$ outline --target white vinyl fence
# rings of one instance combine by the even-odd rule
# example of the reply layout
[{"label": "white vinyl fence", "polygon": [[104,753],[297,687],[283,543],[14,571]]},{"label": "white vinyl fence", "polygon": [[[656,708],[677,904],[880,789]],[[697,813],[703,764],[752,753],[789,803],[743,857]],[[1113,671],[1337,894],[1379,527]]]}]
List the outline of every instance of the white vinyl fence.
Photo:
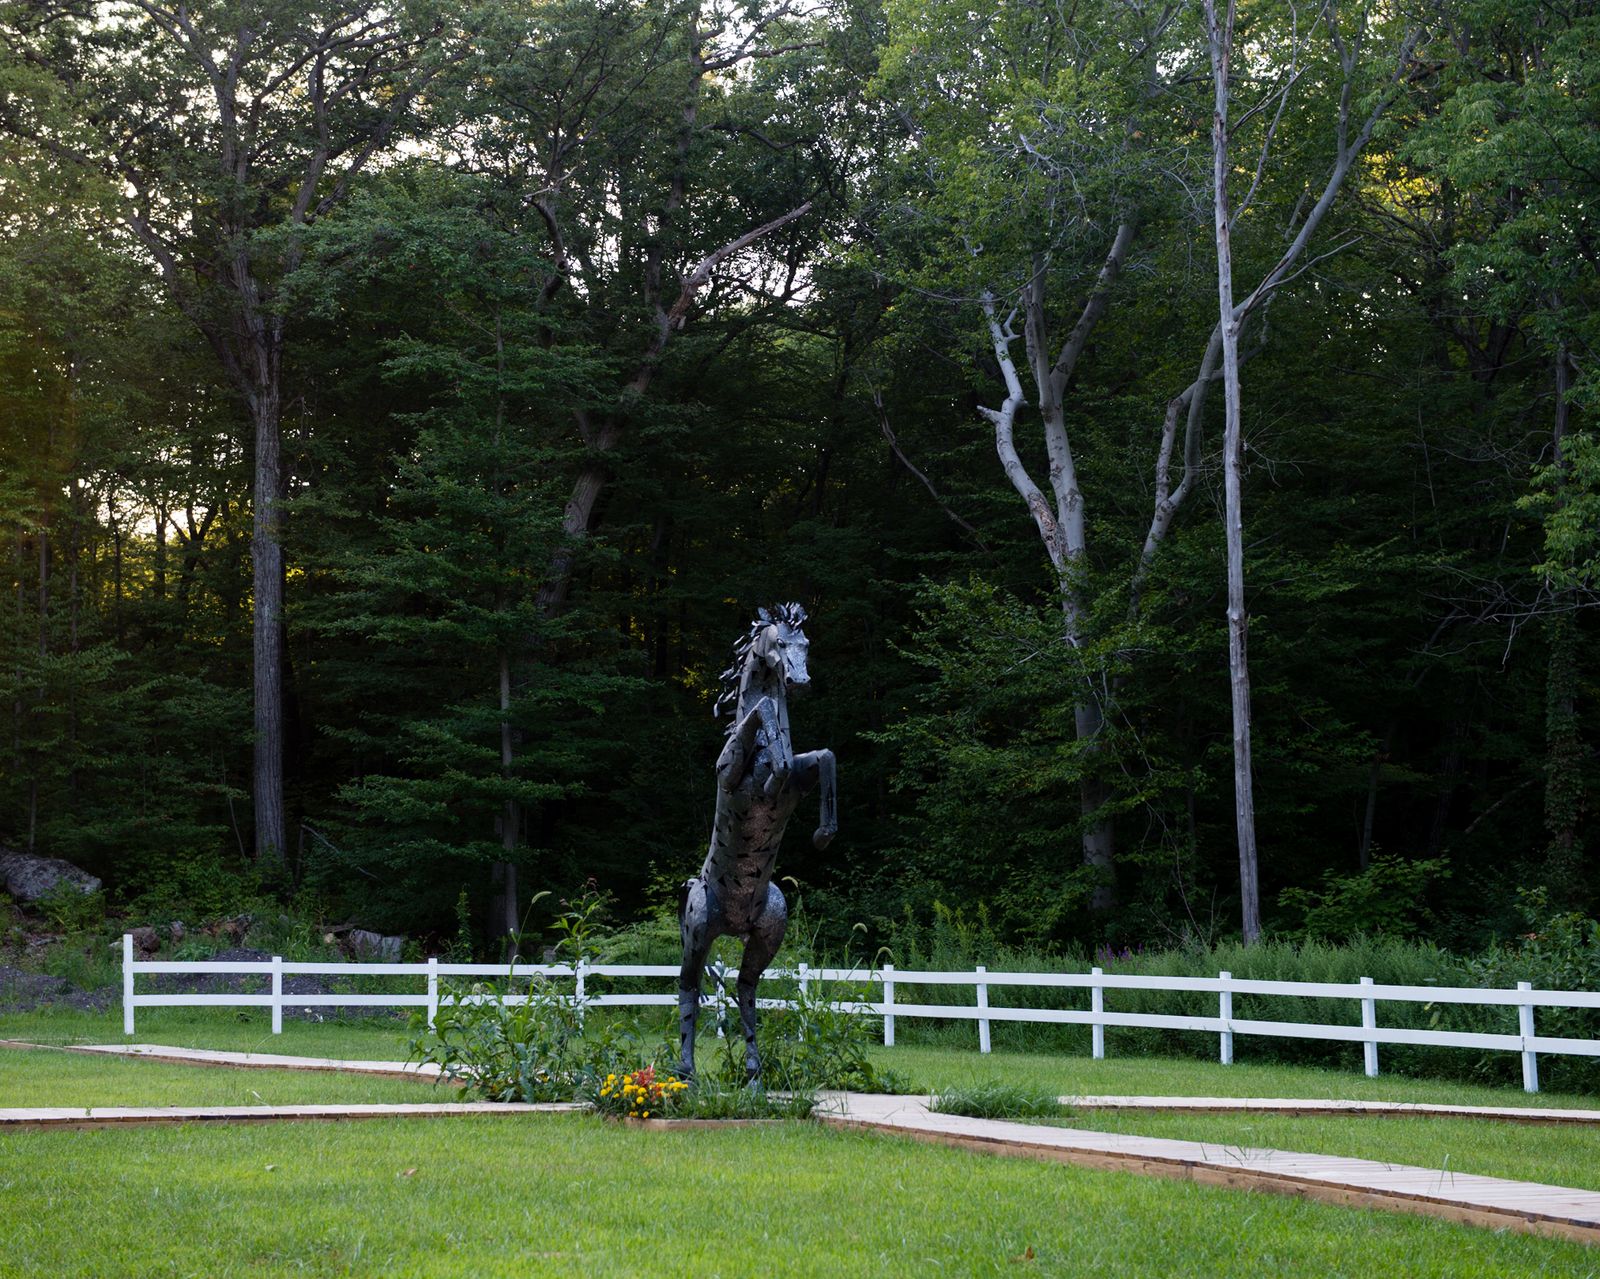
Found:
[{"label": "white vinyl fence", "polygon": [[[977,1022],[979,1051],[989,1053],[993,1022],[1090,1025],[1093,1057],[1105,1057],[1105,1027],[1134,1027],[1217,1033],[1221,1063],[1232,1063],[1236,1034],[1362,1043],[1366,1075],[1377,1076],[1379,1044],[1425,1045],[1519,1052],[1525,1090],[1538,1092],[1538,1053],[1600,1056],[1600,1040],[1540,1036],[1534,1026],[1538,1007],[1600,1008],[1600,991],[1545,991],[1522,981],[1515,990],[1375,984],[1369,977],[1352,984],[1239,979],[1224,971],[1216,977],[1108,975],[1097,967],[1086,973],[955,971],[905,971],[885,963],[880,969],[813,969],[802,963],[792,971],[769,969],[767,979],[794,979],[803,991],[811,981],[880,988],[880,1001],[835,1001],[833,1008],[882,1017],[884,1045],[893,1045],[898,1018],[957,1019]],[[135,958],[132,935],[123,938],[124,1033],[134,1035],[136,1008],[147,1007],[212,1006],[270,1008],[273,1033],[281,1033],[284,1007],[357,1006],[426,1008],[430,1025],[441,1003],[440,978],[521,979],[539,977],[572,979],[573,996],[585,1006],[676,1006],[677,965],[500,965],[453,963],[430,959],[424,963],[250,961],[148,961]],[[1376,1013],[1379,1001],[1516,1008],[1517,1034],[1381,1027]],[[1359,1004],[1359,1025],[1235,1018],[1235,995],[1347,999]],[[257,974],[269,979],[266,993],[135,993],[138,974]],[[1118,1012],[1106,1009],[1106,991],[1208,992],[1217,998],[1216,1016]],[[341,978],[402,977],[421,979],[425,987],[417,994],[287,993],[283,979],[300,975]],[[1088,1009],[990,1006],[989,993],[995,987],[1087,989]],[[973,1005],[900,1002],[899,989],[906,986],[974,986]],[[588,978],[666,979],[672,984],[667,993],[587,993]],[[702,1001],[726,1008],[729,971],[712,973],[717,990]],[[792,1001],[761,999],[762,1008],[793,1007]],[[506,996],[506,1002],[522,1002],[527,996]],[[446,990],[444,1002],[460,997]]]}]

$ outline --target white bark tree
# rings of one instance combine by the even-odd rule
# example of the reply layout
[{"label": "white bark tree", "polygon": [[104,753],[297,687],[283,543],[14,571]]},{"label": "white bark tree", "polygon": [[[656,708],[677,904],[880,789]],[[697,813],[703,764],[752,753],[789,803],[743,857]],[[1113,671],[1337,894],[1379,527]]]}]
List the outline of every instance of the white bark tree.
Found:
[{"label": "white bark tree", "polygon": [[[957,21],[972,40],[976,21],[961,5],[929,12],[909,1],[891,15],[903,25],[890,63],[921,98],[900,112],[914,143],[931,155],[929,169],[963,194],[993,181],[1006,190],[991,228],[1000,248],[975,247],[964,225],[964,248],[982,276],[987,258],[1012,265],[983,281],[977,305],[1005,394],[998,407],[978,410],[993,427],[999,466],[1030,516],[1056,576],[1066,645],[1081,652],[1089,642],[1097,600],[1089,594],[1088,510],[1069,428],[1068,397],[1079,364],[1110,308],[1140,240],[1165,229],[1139,213],[1145,184],[1166,165],[1144,162],[1158,145],[1181,153],[1187,138],[1146,136],[1172,124],[1165,114],[1190,78],[1175,22],[1178,9],[1117,11],[1107,24],[1132,16],[1123,38],[1096,47],[1082,27],[1058,31],[1047,14],[996,16],[971,50],[952,45],[940,56],[966,59],[930,70],[942,27]],[[1237,392],[1238,370],[1252,353],[1240,349],[1240,336],[1285,285],[1315,263],[1306,254],[1372,132],[1399,89],[1416,35],[1402,40],[1392,76],[1358,121],[1352,108],[1369,70],[1367,10],[1345,31],[1334,0],[1320,12],[1336,57],[1335,154],[1314,201],[1288,230],[1286,246],[1242,300],[1235,300],[1230,274],[1219,277],[1219,318],[1206,339],[1195,377],[1166,404],[1156,449],[1150,519],[1140,545],[1129,549],[1129,620],[1138,621],[1151,568],[1180,511],[1203,478],[1202,438],[1208,389],[1218,380],[1229,383],[1224,445],[1230,545],[1230,648],[1242,764],[1241,859],[1250,940],[1259,934],[1252,803],[1248,787],[1248,695],[1242,549],[1242,443]],[[1082,862],[1095,873],[1091,905],[1105,910],[1113,901],[1115,795],[1105,781],[1103,733],[1115,712],[1116,684],[1086,673],[1074,705],[1075,732],[1082,755]],[[1300,77],[1298,28],[1290,28],[1288,65],[1276,64],[1270,86],[1234,127],[1259,118],[1266,132],[1249,190],[1236,210],[1217,213],[1222,244],[1267,177],[1272,140]],[[1052,153],[1046,135],[1073,111],[1050,96],[1057,64],[1075,79],[1102,85],[1123,76],[1125,112],[1118,127],[1072,121]],[[1088,283],[1068,313],[1076,318],[1058,347],[1050,336],[1049,317],[1061,310],[1049,289],[1067,270],[1062,227],[1070,224],[1080,253],[1089,228],[1101,227],[1102,258],[1082,271]],[[1036,409],[1048,471],[1042,481],[1031,473],[1017,440],[1024,409]],[[1225,197],[1229,160],[1224,76],[1221,148],[1214,148],[1212,172]],[[963,173],[975,144],[993,168],[978,181]],[[984,104],[985,87],[1008,77],[1011,90]],[[1020,237],[1041,245],[1024,257],[1004,251]],[[1018,226],[1018,208],[1037,209],[1038,226]]]}]

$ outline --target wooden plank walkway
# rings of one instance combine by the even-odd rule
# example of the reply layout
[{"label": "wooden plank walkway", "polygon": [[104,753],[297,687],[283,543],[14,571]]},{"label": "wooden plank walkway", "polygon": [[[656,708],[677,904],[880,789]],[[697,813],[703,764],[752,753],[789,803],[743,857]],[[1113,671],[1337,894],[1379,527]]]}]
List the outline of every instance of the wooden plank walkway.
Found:
[{"label": "wooden plank walkway", "polygon": [[920,1098],[830,1093],[818,1117],[837,1126],[878,1130],[986,1153],[1015,1155],[1318,1199],[1343,1204],[1410,1212],[1475,1225],[1600,1243],[1600,1192],[1357,1159],[1107,1133],[1008,1121],[984,1120],[934,1113]]},{"label": "wooden plank walkway", "polygon": [[451,1118],[587,1111],[587,1105],[580,1103],[523,1104],[519,1103],[459,1102],[426,1104],[320,1104],[285,1106],[138,1107],[56,1107],[0,1109],[0,1132],[29,1128],[92,1128],[137,1125],[167,1125],[197,1123],[249,1123],[331,1121],[396,1118]]},{"label": "wooden plank walkway", "polygon": [[1061,1103],[1083,1111],[1263,1114],[1298,1116],[1349,1115],[1353,1116],[1475,1118],[1533,1124],[1579,1124],[1600,1125],[1600,1110],[1568,1109],[1528,1106],[1485,1106],[1432,1103],[1393,1102],[1357,1099],[1233,1098],[1173,1096],[1068,1096],[1061,1096]]}]

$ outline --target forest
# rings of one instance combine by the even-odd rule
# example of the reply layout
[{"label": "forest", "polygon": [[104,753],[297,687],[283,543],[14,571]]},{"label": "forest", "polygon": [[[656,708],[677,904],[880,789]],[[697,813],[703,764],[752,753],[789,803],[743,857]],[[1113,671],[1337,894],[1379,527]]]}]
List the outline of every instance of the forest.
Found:
[{"label": "forest", "polygon": [[759,606],[804,605],[813,687],[792,706],[796,746],[838,756],[839,838],[818,853],[802,810],[777,872],[823,939],[880,938],[939,917],[1048,952],[1387,935],[1472,950],[1525,928],[1518,903],[1596,912],[1600,634],[1600,9],[1585,0],[5,0],[0,35],[0,845],[73,861],[131,913],[221,914],[261,895],[383,931],[451,936],[461,908],[483,942],[534,923],[592,879],[622,920],[668,910],[703,856],[714,806],[718,678]]}]

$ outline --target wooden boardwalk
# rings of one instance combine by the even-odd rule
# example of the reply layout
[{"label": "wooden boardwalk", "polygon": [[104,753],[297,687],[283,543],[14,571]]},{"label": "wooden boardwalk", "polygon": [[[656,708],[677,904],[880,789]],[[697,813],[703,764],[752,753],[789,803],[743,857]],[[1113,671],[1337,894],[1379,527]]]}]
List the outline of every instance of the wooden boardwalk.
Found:
[{"label": "wooden boardwalk", "polygon": [[834,1125],[891,1132],[926,1141],[994,1154],[1007,1154],[1317,1199],[1347,1205],[1405,1211],[1475,1225],[1600,1243],[1600,1192],[1358,1159],[1098,1132],[1019,1122],[975,1119],[931,1112],[922,1098],[831,1093],[818,1117]]}]

